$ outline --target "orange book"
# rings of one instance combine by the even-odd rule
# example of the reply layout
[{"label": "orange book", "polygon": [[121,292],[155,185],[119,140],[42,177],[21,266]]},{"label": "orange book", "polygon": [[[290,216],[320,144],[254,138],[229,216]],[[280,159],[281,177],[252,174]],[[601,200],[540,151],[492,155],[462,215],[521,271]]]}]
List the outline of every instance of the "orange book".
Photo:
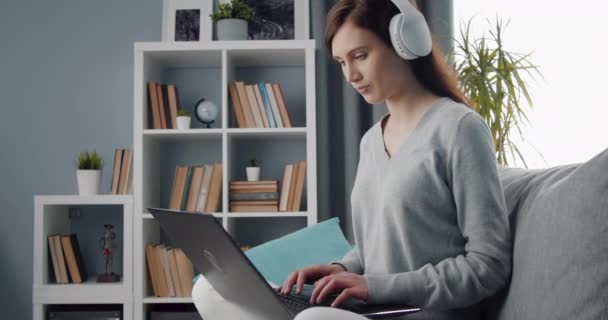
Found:
[{"label": "orange book", "polygon": [[121,164],[119,183],[118,190],[118,194],[127,194],[127,186],[128,178],[130,174],[132,159],[132,151],[127,149],[123,151],[123,158]]},{"label": "orange book", "polygon": [[180,297],[185,297],[184,293],[182,289],[181,282],[179,278],[179,270],[177,267],[177,265],[175,253],[175,248],[169,248],[168,250],[167,248],[167,253],[169,260],[169,264],[171,272],[172,281],[175,288],[175,296]]},{"label": "orange book", "polygon": [[291,128],[292,126],[286,104],[283,94],[282,90],[279,84],[272,84],[272,88],[279,108],[281,118],[283,122],[285,128]]},{"label": "orange book", "polygon": [[279,211],[288,211],[288,206],[287,206],[292,177],[293,173],[293,164],[287,164],[285,167],[281,189],[279,207]]},{"label": "orange book", "polygon": [[278,205],[232,205],[231,203],[231,212],[278,212]]},{"label": "orange book", "polygon": [[171,128],[177,128],[177,114],[179,107],[178,91],[175,85],[171,84],[167,86],[168,99],[171,122]]},{"label": "orange book", "polygon": [[148,104],[150,108],[150,115],[152,119],[148,122],[153,129],[161,129],[160,118],[158,103],[156,83],[154,82],[148,82]]},{"label": "orange book", "polygon": [[260,106],[258,106],[257,100],[255,96],[254,90],[252,85],[246,85],[245,87],[247,95],[248,100],[251,107],[254,120],[256,128],[263,128],[264,124],[262,118],[260,108]]},{"label": "orange book", "polygon": [[245,117],[247,128],[254,128],[255,126],[255,122],[253,118],[252,109],[250,106],[247,95],[244,82],[240,81],[235,81],[235,85],[237,89],[237,93],[242,106]]},{"label": "orange book", "polygon": [[148,266],[148,271],[150,282],[152,286],[152,294],[155,296],[160,297],[160,288],[158,278],[159,280],[159,272],[157,268],[154,245],[147,244],[145,250],[147,266]]},{"label": "orange book", "polygon": [[298,167],[298,172],[297,177],[294,194],[294,200],[293,204],[292,211],[300,211],[302,196],[303,196],[304,184],[306,169],[306,161],[300,161]]},{"label": "orange book", "polygon": [[182,201],[183,194],[185,187],[186,178],[188,170],[188,166],[179,166],[176,168],[175,175],[169,205],[169,209],[180,210]]},{"label": "orange book", "polygon": [[186,210],[192,212],[196,211],[196,207],[198,202],[198,196],[199,198],[204,172],[204,168],[201,166],[196,166],[193,173],[186,206]]},{"label": "orange book", "polygon": [[287,211],[293,211],[293,205],[295,197],[295,193],[297,178],[299,170],[299,163],[294,163],[293,165],[293,169],[292,176],[289,187],[289,193],[288,198]]},{"label": "orange book", "polygon": [[167,123],[165,110],[164,97],[162,88],[162,84],[158,84],[156,85],[157,89],[158,109],[159,111],[161,128],[163,129],[167,129]]},{"label": "orange book", "polygon": [[71,242],[70,236],[60,236],[61,243],[64,250],[65,258],[67,265],[69,273],[73,283],[82,283],[82,281],[76,260],[76,256]]},{"label": "orange book", "polygon": [[235,115],[237,122],[239,128],[246,128],[247,126],[244,113],[243,112],[243,107],[240,102],[236,87],[234,84],[229,85],[230,96],[232,100],[232,104]]},{"label": "orange book", "polygon": [[222,184],[222,172],[223,172],[221,162],[214,165],[212,178],[211,179],[209,191],[207,200],[205,208],[205,212],[217,212],[219,208],[221,194]]},{"label": "orange book", "polygon": [[116,149],[115,152],[113,171],[112,178],[111,189],[112,194],[118,194],[119,184],[120,173],[121,169],[121,165],[123,154],[123,150],[121,149]]},{"label": "orange book", "polygon": [[166,277],[165,270],[163,264],[162,252],[165,245],[159,244],[154,246],[154,255],[156,267],[158,271],[158,280],[160,295],[160,297],[166,297],[170,296],[169,285]]},{"label": "orange book", "polygon": [[190,297],[192,292],[193,286],[192,280],[194,276],[194,273],[191,261],[190,261],[180,248],[175,248],[175,253],[177,268],[179,271],[179,276],[182,290],[186,297]]}]

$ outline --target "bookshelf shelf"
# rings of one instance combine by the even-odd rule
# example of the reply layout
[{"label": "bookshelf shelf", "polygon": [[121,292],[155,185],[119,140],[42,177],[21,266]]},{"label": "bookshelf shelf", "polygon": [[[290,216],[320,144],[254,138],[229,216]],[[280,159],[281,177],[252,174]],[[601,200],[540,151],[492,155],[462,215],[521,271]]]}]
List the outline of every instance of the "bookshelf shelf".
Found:
[{"label": "bookshelf shelf", "polygon": [[193,301],[191,297],[165,297],[161,298],[155,297],[147,297],[142,299],[142,302],[148,304],[155,304],[160,303],[158,304],[178,303],[193,303]]},{"label": "bookshelf shelf", "polygon": [[[132,263],[133,247],[133,197],[129,195],[101,195],[89,196],[71,195],[38,195],[34,197],[34,249],[32,302],[33,300],[33,319],[38,320],[45,319],[45,310],[50,306],[64,304],[122,304],[123,319],[132,319],[133,289]],[[89,279],[81,283],[73,283],[70,275],[69,283],[59,284],[55,282],[56,274],[50,255],[48,237],[54,235],[69,235],[76,234],[82,260]],[[97,274],[103,272],[103,258],[99,247],[99,240],[105,223],[115,224],[116,242],[113,270],[122,277],[118,283],[96,283]],[[62,250],[66,250],[65,244],[61,244]],[[66,272],[68,267],[66,259]]]},{"label": "bookshelf shelf", "polygon": [[[154,297],[145,254],[145,246],[150,243],[163,243],[172,245],[154,218],[147,211],[147,207],[168,207],[176,166],[222,164],[222,183],[219,207],[214,216],[239,244],[255,245],[317,222],[315,63],[315,40],[281,40],[257,41],[215,41],[204,43],[185,43],[142,42],[134,44],[133,152],[133,188],[134,210],[133,239],[133,271],[134,319],[144,320],[147,313],[155,304],[192,303],[192,298]],[[261,180],[282,180],[286,165],[306,160],[306,168],[300,212],[230,212],[229,181],[246,181],[245,168],[247,161],[253,154],[261,163]],[[280,84],[292,128],[238,128],[228,86],[235,81],[242,81],[246,84],[265,83]],[[193,128],[185,130],[167,129],[150,129],[151,116],[147,90],[149,82],[173,84],[178,88],[180,107],[190,109],[201,98],[209,99],[218,106],[219,114],[209,130],[192,117]],[[250,223],[261,237],[248,233]]]}]

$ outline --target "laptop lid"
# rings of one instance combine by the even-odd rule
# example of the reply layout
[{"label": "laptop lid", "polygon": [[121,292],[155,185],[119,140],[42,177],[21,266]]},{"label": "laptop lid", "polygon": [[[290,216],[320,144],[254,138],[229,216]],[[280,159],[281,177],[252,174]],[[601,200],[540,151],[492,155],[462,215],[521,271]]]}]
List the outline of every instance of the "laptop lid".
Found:
[{"label": "laptop lid", "polygon": [[[276,296],[274,291],[213,215],[157,208],[148,208],[149,212],[153,215],[176,246],[180,247],[205,278],[222,297],[266,319],[292,319],[293,317],[282,303]],[[349,310],[370,318],[379,318],[392,317],[420,311],[422,309],[405,305],[369,305],[358,300],[350,299],[339,307]]]},{"label": "laptop lid", "polygon": [[149,212],[153,215],[176,246],[181,248],[198,270],[222,297],[266,319],[281,320],[293,318],[283,305],[275,296],[273,290],[216,219],[213,215],[208,214],[192,213],[163,209],[148,208]]}]

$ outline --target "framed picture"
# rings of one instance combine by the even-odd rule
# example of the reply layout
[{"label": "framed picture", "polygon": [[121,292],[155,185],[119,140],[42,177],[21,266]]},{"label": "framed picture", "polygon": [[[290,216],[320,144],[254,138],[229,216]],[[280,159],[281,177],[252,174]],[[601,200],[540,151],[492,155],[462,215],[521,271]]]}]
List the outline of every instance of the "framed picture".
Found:
[{"label": "framed picture", "polygon": [[213,8],[213,0],[163,0],[163,8],[162,41],[172,42],[185,41],[212,41],[212,25],[210,16]]},{"label": "framed picture", "polygon": [[[243,1],[255,9],[253,20],[249,24],[249,32],[253,40],[290,39],[309,39],[309,0],[245,0]],[[231,0],[220,0],[219,3],[227,3]]]}]

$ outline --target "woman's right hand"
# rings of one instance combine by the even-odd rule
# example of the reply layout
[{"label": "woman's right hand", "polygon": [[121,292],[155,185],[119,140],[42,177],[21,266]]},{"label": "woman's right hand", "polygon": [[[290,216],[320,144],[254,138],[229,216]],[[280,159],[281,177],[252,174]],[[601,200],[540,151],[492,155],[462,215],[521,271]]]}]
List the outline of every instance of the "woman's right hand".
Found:
[{"label": "woman's right hand", "polygon": [[330,264],[328,265],[313,265],[294,271],[288,276],[282,286],[277,289],[283,294],[287,295],[290,294],[294,285],[296,285],[298,295],[302,293],[304,284],[307,283],[311,283],[326,276],[340,273],[346,271],[342,265],[338,264]]}]

